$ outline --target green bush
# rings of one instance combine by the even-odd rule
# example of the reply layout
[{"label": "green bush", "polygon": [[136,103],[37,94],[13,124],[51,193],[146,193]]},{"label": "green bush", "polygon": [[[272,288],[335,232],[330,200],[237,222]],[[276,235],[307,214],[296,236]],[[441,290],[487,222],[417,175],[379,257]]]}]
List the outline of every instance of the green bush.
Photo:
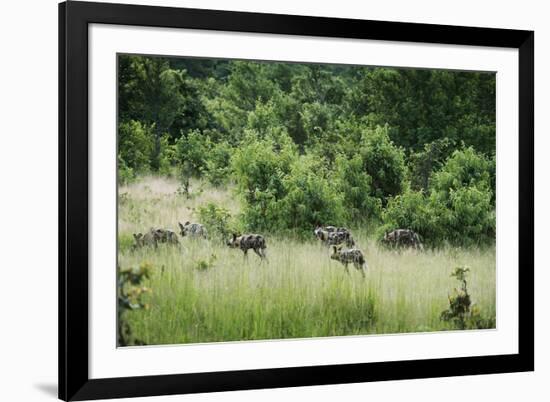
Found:
[{"label": "green bush", "polygon": [[269,138],[261,140],[256,139],[251,134],[240,147],[236,149],[231,159],[232,169],[235,180],[241,193],[244,194],[245,202],[249,205],[255,204],[259,195],[266,193],[278,200],[284,195],[283,179],[290,171],[290,167],[293,161],[297,159],[298,155],[296,148],[288,135],[282,136],[280,141],[276,142]]},{"label": "green bush", "polygon": [[230,212],[226,209],[215,204],[215,203],[210,202],[205,205],[200,206],[198,209],[198,216],[201,223],[207,227],[210,238],[215,238],[222,241],[228,239],[232,232],[239,232],[239,231]]},{"label": "green bush", "polygon": [[[492,193],[488,190],[480,189],[474,186],[450,190],[449,198],[446,210],[440,217],[440,224],[445,230],[446,237],[451,243],[468,246],[473,245],[480,245],[491,242],[495,240],[496,226],[495,211],[491,203]],[[432,197],[432,203],[436,202]]]},{"label": "green bush", "polygon": [[403,150],[394,145],[389,136],[389,128],[379,126],[374,129],[368,129],[364,130],[357,152],[361,155],[365,172],[372,178],[373,195],[382,200],[384,205],[388,198],[402,192],[406,170]]},{"label": "green bush", "polygon": [[379,220],[382,209],[381,200],[372,195],[372,178],[363,168],[363,161],[360,155],[356,155],[348,160],[344,155],[339,155],[336,159],[331,182],[334,183],[336,189],[342,196],[347,221],[356,224],[369,222],[373,220]]},{"label": "green bush", "polygon": [[281,121],[276,111],[276,106],[272,99],[265,103],[257,102],[254,110],[248,113],[247,118],[247,129],[254,130],[260,137],[264,138],[269,131],[276,127],[282,126]]},{"label": "green bush", "polygon": [[409,168],[411,187],[415,190],[421,190],[428,191],[429,185],[429,180],[433,172],[439,170],[443,165],[454,145],[455,141],[443,137],[425,145],[422,151],[414,152],[409,156]]},{"label": "green bush", "polygon": [[460,289],[454,289],[453,295],[448,295],[449,304],[449,308],[441,313],[440,320],[451,323],[455,328],[463,330],[468,329],[480,329],[495,328],[496,323],[494,318],[489,318],[482,316],[478,307],[472,303],[471,297],[468,292],[467,283],[467,276],[470,269],[467,267],[458,267],[451,273],[451,277],[455,277],[461,284]]},{"label": "green bush", "polygon": [[209,156],[205,163],[204,175],[211,184],[215,186],[220,186],[226,183],[230,177],[231,167],[231,158],[233,150],[231,146],[226,142],[220,142],[213,145],[210,151]]},{"label": "green bush", "polygon": [[203,171],[206,169],[207,157],[212,147],[212,144],[208,136],[198,130],[193,130],[182,136],[176,141],[175,148],[175,158],[180,166],[184,168],[187,174],[198,177],[202,175]]},{"label": "green bush", "polygon": [[308,135],[310,141],[318,141],[319,136],[322,136],[324,132],[327,132],[330,128],[333,118],[334,108],[325,103],[315,102],[303,104],[300,114],[303,130],[310,135]]},{"label": "green bush", "polygon": [[[388,198],[403,192],[406,175],[406,169],[404,153],[402,149],[395,146],[388,136],[388,127],[381,127],[369,128],[366,121],[352,119],[346,122],[338,122],[336,129],[316,133],[315,138],[307,148],[307,153],[312,154],[325,161],[327,168],[335,171],[335,175],[346,182],[345,173],[351,173],[353,177],[349,183],[353,188],[361,187],[355,191],[364,191],[368,188],[368,192],[364,195],[379,199],[381,205],[386,205]],[[365,205],[358,205],[357,196],[353,196],[356,200],[348,206],[356,209],[365,210]],[[379,207],[375,206],[370,198],[364,201],[370,205],[367,209],[372,214]],[[350,161],[346,167],[341,158],[343,154]],[[352,201],[348,197],[352,194],[347,194],[348,201]],[[337,166],[336,159],[340,160]],[[347,190],[341,187],[342,192]]]},{"label": "green bush", "polygon": [[452,191],[466,187],[475,187],[481,190],[485,190],[492,191],[492,177],[494,169],[494,159],[489,159],[482,154],[478,153],[471,147],[454,151],[440,170],[433,175],[431,186],[432,192],[436,192],[441,197],[443,201],[449,201],[451,196]]},{"label": "green bush", "polygon": [[407,229],[411,229],[420,235],[424,243],[432,246],[439,245],[444,239],[444,233],[442,233],[441,222],[438,215],[434,214],[434,210],[428,199],[422,192],[418,191],[407,190],[406,192],[391,199],[388,204],[382,215],[384,224],[377,232],[377,237],[380,241],[386,231],[390,231],[401,228]]},{"label": "green bush", "polygon": [[117,160],[118,158],[118,181],[119,185],[122,185],[127,184],[131,182],[135,179],[135,174],[134,169],[128,166],[122,158],[120,154],[119,154]]},{"label": "green bush", "polygon": [[127,314],[131,311],[150,308],[144,300],[144,295],[151,291],[142,284],[151,277],[152,267],[149,263],[143,262],[137,267],[121,269],[117,265],[117,294],[118,304],[117,313],[118,337],[117,342],[119,346],[144,345],[143,341],[135,337],[128,321]]},{"label": "green bush", "polygon": [[159,174],[171,177],[174,173],[174,168],[177,162],[176,153],[177,153],[176,146],[169,143],[169,138],[168,134],[161,137],[160,143],[159,164]]},{"label": "green bush", "polygon": [[154,148],[154,142],[153,127],[145,125],[138,121],[130,120],[119,124],[118,137],[118,149],[119,161],[123,161],[124,167],[132,169],[134,173],[141,173],[149,170],[152,155]]},{"label": "green bush", "polygon": [[423,237],[427,244],[439,245],[445,242],[462,246],[481,245],[494,242],[496,225],[492,179],[493,162],[470,148],[455,151],[447,160],[440,170],[433,174],[428,196],[421,191],[408,190],[390,200],[383,214],[384,226],[377,235],[382,236],[383,231],[401,228],[413,229]]},{"label": "green bush", "polygon": [[301,237],[311,236],[311,232],[314,227],[320,224],[330,223],[338,225],[342,225],[346,220],[346,212],[344,206],[344,197],[331,182],[327,179],[323,173],[322,161],[312,156],[303,156],[292,165],[290,174],[285,177],[283,184],[286,193],[275,211],[279,229],[291,231]]},{"label": "green bush", "polygon": [[298,236],[309,235],[313,227],[320,223],[331,222],[335,224],[344,224],[346,215],[343,203],[343,197],[330,182],[322,160],[312,155],[299,155],[288,135],[276,142],[268,138],[264,140],[251,140],[246,145],[236,149],[232,159],[232,166],[238,188],[244,196],[243,225],[249,229],[265,231],[292,233]]},{"label": "green bush", "polygon": [[476,152],[471,148],[455,151],[442,168],[433,175],[431,189],[430,202],[441,221],[440,225],[444,228],[446,238],[454,244],[469,245],[478,245],[495,241],[496,225],[493,186],[494,161]]}]

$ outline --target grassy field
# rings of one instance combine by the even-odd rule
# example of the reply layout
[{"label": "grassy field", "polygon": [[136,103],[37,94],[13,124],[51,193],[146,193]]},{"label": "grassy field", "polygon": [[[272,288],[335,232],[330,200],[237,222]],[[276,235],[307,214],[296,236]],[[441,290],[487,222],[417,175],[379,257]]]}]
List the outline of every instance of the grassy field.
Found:
[{"label": "grassy field", "polygon": [[[167,344],[368,334],[418,332],[454,329],[450,324],[440,320],[440,313],[448,307],[448,296],[459,283],[449,275],[456,266],[470,266],[468,289],[473,301],[485,317],[494,318],[496,301],[495,248],[475,249],[445,249],[421,252],[409,250],[397,252],[380,248],[368,234],[357,229],[352,232],[369,265],[365,279],[350,265],[350,275],[346,274],[342,265],[329,259],[329,250],[315,241],[300,243],[266,236],[268,262],[262,262],[252,251],[246,261],[241,250],[230,249],[219,241],[180,238],[180,246],[160,245],[158,249],[147,248],[132,250],[132,233],[143,232],[154,226],[176,230],[178,222],[195,221],[194,208],[209,201],[215,202],[236,214],[239,210],[239,204],[230,191],[204,187],[196,197],[190,199],[178,194],[178,181],[163,178],[147,177],[132,185],[119,187],[119,265],[123,268],[149,262],[153,267],[153,276],[144,284],[153,290],[147,298],[150,308],[126,314],[136,337],[148,344]],[[191,191],[198,193],[201,184],[194,181]]]}]

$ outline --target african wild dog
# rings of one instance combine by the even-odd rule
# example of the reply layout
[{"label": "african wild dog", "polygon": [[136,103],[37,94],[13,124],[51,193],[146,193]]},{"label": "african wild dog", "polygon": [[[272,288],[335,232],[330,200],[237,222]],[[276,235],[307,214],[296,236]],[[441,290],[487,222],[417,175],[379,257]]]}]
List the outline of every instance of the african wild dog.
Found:
[{"label": "african wild dog", "polygon": [[244,252],[244,256],[247,257],[247,253],[249,249],[253,249],[253,250],[262,260],[267,258],[265,250],[266,248],[266,243],[264,238],[262,235],[254,234],[246,234],[238,236],[233,232],[232,239],[227,241],[227,245],[231,248],[240,248]]},{"label": "african wild dog", "polygon": [[355,242],[353,238],[349,232],[347,231],[345,232],[339,231],[337,232],[329,233],[328,236],[326,243],[329,246],[339,245],[345,243],[348,248],[351,248],[355,246]]},{"label": "african wild dog", "polygon": [[423,250],[423,246],[421,242],[420,237],[417,233],[409,229],[397,229],[390,232],[386,232],[383,239],[383,242],[388,245],[394,247],[411,247],[415,249]]},{"label": "african wild dog", "polygon": [[339,247],[333,246],[333,251],[330,258],[338,261],[343,264],[347,273],[349,274],[348,265],[349,263],[353,263],[356,269],[360,271],[363,277],[365,277],[365,272],[368,266],[367,265],[363,253],[358,248],[346,249],[342,250],[342,246]]},{"label": "african wild dog", "polygon": [[350,231],[347,228],[341,227],[328,226],[324,227],[318,226],[314,231],[315,236],[320,240],[327,246],[335,245],[339,245],[345,243],[348,248],[354,247],[355,243]]},{"label": "african wild dog", "polygon": [[150,231],[145,233],[145,235],[141,233],[134,233],[133,235],[135,243],[134,244],[133,248],[135,249],[146,246],[152,246],[157,247],[157,239],[155,233],[152,231]]},{"label": "african wild dog", "polygon": [[134,249],[145,246],[153,246],[157,249],[158,243],[179,244],[176,233],[170,230],[166,229],[155,229],[151,228],[149,231],[144,234],[141,233],[133,234],[135,242]]},{"label": "african wild dog", "polygon": [[158,246],[159,238],[159,233],[154,229],[152,228],[144,234],[141,233],[133,234],[135,242],[134,248],[137,248],[147,246],[154,246],[155,248]]},{"label": "african wild dog", "polygon": [[177,235],[175,232],[168,229],[156,229],[155,231],[156,237],[157,235],[158,242],[162,243],[175,244],[179,244],[178,237],[177,239]]},{"label": "african wild dog", "polygon": [[202,237],[206,239],[207,237],[207,231],[205,227],[201,224],[197,223],[191,223],[188,221],[184,224],[178,223],[180,229],[180,233],[182,237],[189,236],[195,238]]}]

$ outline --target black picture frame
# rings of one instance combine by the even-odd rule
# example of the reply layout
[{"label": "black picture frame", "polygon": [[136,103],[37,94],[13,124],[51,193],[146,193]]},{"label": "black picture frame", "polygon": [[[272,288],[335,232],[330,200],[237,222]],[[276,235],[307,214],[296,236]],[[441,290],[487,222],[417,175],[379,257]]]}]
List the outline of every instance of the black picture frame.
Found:
[{"label": "black picture frame", "polygon": [[[59,5],[59,398],[66,400],[81,400],[299,386],[527,371],[534,370],[534,33],[530,31],[328,18],[130,5],[69,1]],[[318,366],[132,377],[89,379],[88,271],[88,27],[90,23],[281,34],[480,46],[516,48],[519,52],[519,150],[519,258],[518,262],[519,288],[519,341],[518,354]]]}]

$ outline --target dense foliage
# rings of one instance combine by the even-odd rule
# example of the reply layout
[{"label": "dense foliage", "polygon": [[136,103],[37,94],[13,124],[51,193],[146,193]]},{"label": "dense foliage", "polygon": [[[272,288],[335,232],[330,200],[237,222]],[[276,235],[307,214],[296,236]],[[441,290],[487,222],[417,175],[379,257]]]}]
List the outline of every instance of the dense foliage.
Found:
[{"label": "dense foliage", "polygon": [[143,286],[143,282],[151,277],[152,266],[147,263],[143,263],[138,267],[121,269],[117,266],[118,275],[117,298],[118,300],[117,317],[118,329],[117,327],[118,339],[118,346],[141,345],[146,344],[141,340],[136,338],[128,321],[127,315],[133,310],[148,309],[148,304],[144,302],[143,296],[151,291],[148,287]]},{"label": "dense foliage", "polygon": [[[174,174],[187,184],[190,177],[200,177],[215,186],[235,186],[243,207],[241,216],[231,218],[241,229],[304,236],[317,224],[331,224],[355,227],[368,224],[378,226],[378,235],[396,228],[409,228],[417,231],[428,245],[452,244],[469,245],[494,241],[495,229],[495,74],[487,73],[329,65],[168,58],[120,55],[119,60],[119,131],[118,148],[119,178],[123,183],[143,173]],[[202,211],[220,231],[227,231],[227,218],[215,204]]]}]

